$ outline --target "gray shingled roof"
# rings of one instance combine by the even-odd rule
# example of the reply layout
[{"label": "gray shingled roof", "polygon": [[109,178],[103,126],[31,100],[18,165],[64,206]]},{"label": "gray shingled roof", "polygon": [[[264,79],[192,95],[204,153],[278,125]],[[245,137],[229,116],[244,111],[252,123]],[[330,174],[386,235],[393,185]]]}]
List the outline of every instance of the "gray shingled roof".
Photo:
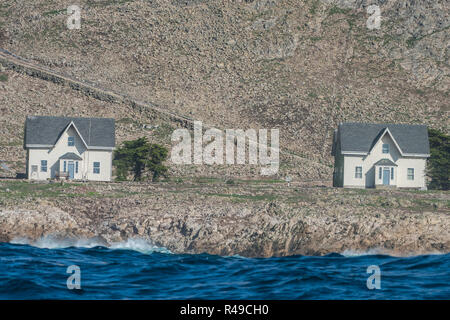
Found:
[{"label": "gray shingled roof", "polygon": [[82,158],[76,154],[71,152],[69,152],[60,157],[60,159],[77,160],[82,160]]},{"label": "gray shingled roof", "polygon": [[427,126],[423,125],[395,124],[352,123],[341,123],[338,128],[338,133],[340,138],[341,148],[342,151],[362,152],[369,152],[373,145],[374,145],[386,128],[388,128],[401,149],[403,153],[414,154],[430,154]]},{"label": "gray shingled roof", "polygon": [[25,123],[25,145],[31,144],[48,145],[54,145],[67,126],[68,126],[72,120],[88,146],[107,147],[115,147],[115,120],[111,118],[86,118],[64,117],[38,116],[27,116]]},{"label": "gray shingled roof", "polygon": [[389,166],[398,166],[398,165],[394,163],[394,162],[389,159],[382,159],[380,160],[373,165]]}]

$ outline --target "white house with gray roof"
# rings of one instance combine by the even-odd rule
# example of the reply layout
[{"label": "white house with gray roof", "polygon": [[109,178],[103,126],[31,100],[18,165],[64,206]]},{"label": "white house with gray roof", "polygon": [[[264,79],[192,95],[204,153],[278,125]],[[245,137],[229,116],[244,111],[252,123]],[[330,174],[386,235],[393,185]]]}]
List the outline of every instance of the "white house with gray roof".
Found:
[{"label": "white house with gray roof", "polygon": [[369,188],[388,187],[426,189],[426,162],[430,154],[427,126],[421,125],[393,124],[352,123],[341,123],[335,131],[332,153],[335,158],[335,167],[333,177],[333,185],[339,187]]},{"label": "white house with gray roof", "polygon": [[28,116],[25,123],[24,147],[27,152],[27,175],[30,180],[44,180],[62,177],[77,180],[110,181],[112,176],[112,165],[113,151],[115,147],[115,119],[103,118],[83,118],[40,116]]}]

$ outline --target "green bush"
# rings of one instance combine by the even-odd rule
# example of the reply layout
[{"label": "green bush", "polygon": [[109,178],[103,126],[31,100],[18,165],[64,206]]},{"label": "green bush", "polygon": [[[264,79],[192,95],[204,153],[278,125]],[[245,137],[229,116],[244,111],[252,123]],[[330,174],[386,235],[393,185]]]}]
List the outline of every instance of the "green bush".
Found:
[{"label": "green bush", "polygon": [[157,181],[162,176],[166,177],[168,168],[163,165],[163,162],[167,159],[168,151],[165,147],[157,144],[150,144],[145,136],[131,141],[125,141],[122,146],[115,151],[113,164],[116,166],[117,181],[121,181],[126,180],[127,176],[132,172],[135,181],[141,181],[147,172],[151,173],[152,177],[152,181]]},{"label": "green bush", "polygon": [[438,130],[429,128],[428,133],[429,135],[430,149],[431,156],[428,160],[428,170],[427,174],[431,179],[428,187],[432,189],[449,190],[450,184],[450,136],[443,133]]}]

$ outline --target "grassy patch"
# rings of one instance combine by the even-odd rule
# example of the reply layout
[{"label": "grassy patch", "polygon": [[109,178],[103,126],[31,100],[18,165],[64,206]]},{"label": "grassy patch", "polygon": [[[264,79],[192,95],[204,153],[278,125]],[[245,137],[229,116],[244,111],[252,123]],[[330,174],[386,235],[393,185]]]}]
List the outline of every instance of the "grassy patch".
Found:
[{"label": "grassy patch", "polygon": [[0,199],[23,199],[27,198],[31,199],[58,198],[122,198],[144,193],[129,191],[123,188],[115,189],[109,192],[103,193],[95,190],[95,185],[88,183],[66,183],[62,186],[61,183],[32,183],[25,181],[0,181]]},{"label": "grassy patch", "polygon": [[25,198],[53,198],[62,196],[73,197],[90,196],[94,196],[93,192],[80,193],[70,192],[78,186],[80,186],[83,184],[71,183],[67,183],[63,185],[59,183],[32,183],[25,181],[6,181],[0,183],[0,198],[22,199]]},{"label": "grassy patch", "polygon": [[173,127],[165,123],[163,123],[154,130],[154,135],[158,140],[166,142],[170,141],[170,138],[174,129]]},{"label": "grassy patch", "polygon": [[329,9],[328,12],[329,16],[336,14],[346,14],[350,12],[351,10],[352,9],[347,9],[338,7],[338,6],[335,5]]},{"label": "grassy patch", "polygon": [[234,194],[214,193],[206,193],[202,195],[213,196],[224,197],[234,199],[242,200],[263,201],[271,201],[276,200],[277,196],[272,194],[256,195],[252,195]]},{"label": "grassy patch", "polygon": [[285,183],[285,181],[277,179],[268,179],[252,180],[248,180],[234,179],[235,182],[243,184],[245,183],[250,184],[262,184],[269,183],[267,184],[281,183]]},{"label": "grassy patch", "polygon": [[406,41],[407,46],[408,48],[412,48],[414,47],[416,43],[419,39],[413,36],[413,37],[408,38]]},{"label": "grassy patch", "polygon": [[308,97],[315,99],[318,97],[317,93],[313,92],[309,92],[308,95]]},{"label": "grassy patch", "polygon": [[290,203],[305,202],[312,203],[316,200],[309,195],[305,193],[301,193],[294,195],[287,198],[287,202]]},{"label": "grassy patch", "polygon": [[0,82],[7,82],[8,80],[8,75],[5,73],[0,73]]},{"label": "grassy patch", "polygon": [[311,6],[309,10],[309,13],[313,15],[316,14],[319,6],[319,0],[312,0]]},{"label": "grassy patch", "polygon": [[20,146],[24,143],[21,141],[0,141],[0,146]]},{"label": "grassy patch", "polygon": [[373,193],[378,193],[381,191],[379,190],[374,189],[356,188],[343,188],[339,190],[341,191],[346,195],[361,195]]},{"label": "grassy patch", "polygon": [[131,118],[127,117],[119,119],[116,122],[116,123],[121,124],[137,124],[137,121]]},{"label": "grassy patch", "polygon": [[423,199],[417,198],[411,200],[413,204],[412,208],[420,209],[435,210],[439,208],[447,207],[448,209],[448,200],[445,204],[437,199]]},{"label": "grassy patch", "polygon": [[59,10],[55,10],[49,11],[43,13],[43,16],[49,16],[56,15],[58,14],[67,12],[67,9],[63,9]]},{"label": "grassy patch", "polygon": [[124,4],[128,2],[133,2],[136,0],[110,0],[98,1],[88,0],[87,2],[87,6],[92,7],[100,7],[104,6],[117,5]]},{"label": "grassy patch", "polygon": [[197,177],[199,178],[194,178],[193,181],[195,183],[222,183],[223,181],[223,179],[211,177]]},{"label": "grassy patch", "polygon": [[204,176],[205,177],[175,177],[166,179],[161,182],[163,182],[180,184],[184,183],[187,188],[191,184],[196,184],[200,185],[205,184],[224,184],[230,186],[240,185],[245,184],[254,185],[273,184],[286,183],[285,181],[276,179],[265,179],[251,180],[230,178],[230,179],[221,178]]},{"label": "grassy patch", "polygon": [[411,37],[406,40],[407,47],[409,48],[413,48],[416,44],[419,41],[425,38],[433,35],[433,34],[441,32],[449,29],[450,27],[450,25],[438,30],[436,30],[426,35],[418,37],[414,36]]}]

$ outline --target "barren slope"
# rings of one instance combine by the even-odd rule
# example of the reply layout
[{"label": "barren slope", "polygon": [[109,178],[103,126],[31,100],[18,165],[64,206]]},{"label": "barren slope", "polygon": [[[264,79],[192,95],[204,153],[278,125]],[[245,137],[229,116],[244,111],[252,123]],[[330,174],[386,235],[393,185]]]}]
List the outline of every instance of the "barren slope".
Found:
[{"label": "barren slope", "polygon": [[[320,1],[316,0],[278,1],[265,0],[231,1],[212,0],[130,1],[78,1],[83,8],[81,30],[68,30],[65,25],[67,7],[72,1],[22,1],[4,0],[0,6],[0,46],[44,66],[129,94],[141,100],[153,102],[177,113],[223,128],[281,128],[281,149],[316,161],[284,160],[285,170],[291,171],[300,178],[321,179],[330,177],[332,160],[330,154],[332,131],[340,121],[358,121],[424,123],[449,132],[449,78],[448,51],[450,18],[448,1]],[[0,136],[7,143],[18,144],[22,130],[16,116],[34,113],[83,115],[94,114],[115,116],[118,120],[128,118],[126,108],[121,115],[116,106],[87,99],[75,94],[81,101],[75,106],[69,93],[59,87],[9,73],[8,83],[0,83],[3,98],[1,107],[9,110],[9,115],[2,114],[1,120],[10,125],[11,136]],[[382,11],[381,30],[367,30],[367,4],[379,3]],[[41,92],[40,85],[47,86],[47,95]],[[193,174],[206,173],[203,169],[194,169]],[[169,136],[171,123],[163,133]],[[96,106],[104,108],[104,114]],[[299,164],[306,169],[298,170]]]}]

